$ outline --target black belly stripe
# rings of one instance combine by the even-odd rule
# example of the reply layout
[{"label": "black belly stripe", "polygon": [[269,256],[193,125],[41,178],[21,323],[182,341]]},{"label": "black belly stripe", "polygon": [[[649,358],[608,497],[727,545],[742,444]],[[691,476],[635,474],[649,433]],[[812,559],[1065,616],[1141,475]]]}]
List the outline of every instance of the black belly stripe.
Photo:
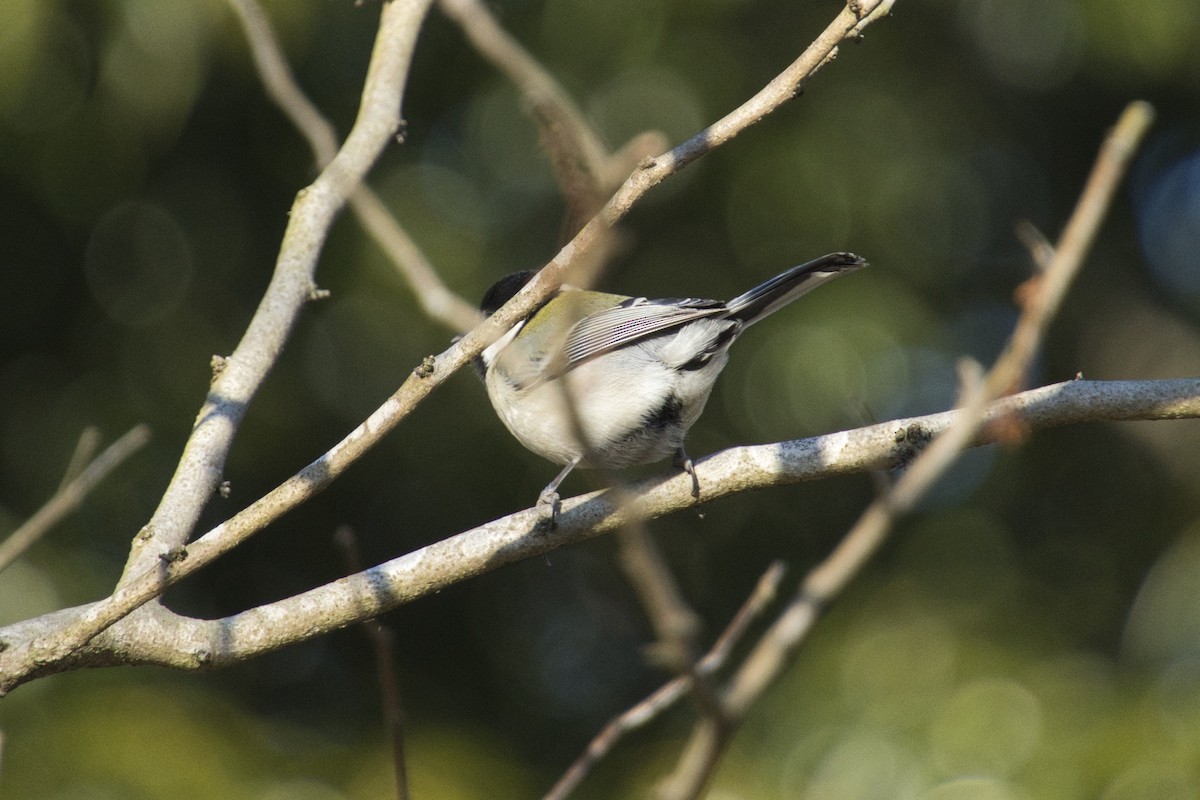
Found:
[{"label": "black belly stripe", "polygon": [[658,430],[678,426],[681,420],[683,404],[678,396],[670,394],[659,407],[647,415],[644,420],[644,426],[649,429]]}]

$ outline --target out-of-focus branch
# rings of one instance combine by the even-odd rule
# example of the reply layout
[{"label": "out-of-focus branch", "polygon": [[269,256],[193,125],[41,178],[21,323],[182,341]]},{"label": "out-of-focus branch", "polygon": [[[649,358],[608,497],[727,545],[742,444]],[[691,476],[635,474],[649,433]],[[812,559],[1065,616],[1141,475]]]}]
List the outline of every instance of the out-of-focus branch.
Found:
[{"label": "out-of-focus branch", "polygon": [[[885,540],[897,519],[912,509],[978,435],[989,419],[988,405],[1022,382],[1048,325],[1091,246],[1120,179],[1153,118],[1153,111],[1147,103],[1133,103],[1127,108],[1105,142],[1078,203],[1036,288],[1029,298],[1006,347],[986,377],[964,374],[962,407],[954,423],[935,438],[888,491],[870,505],[832,553],[806,577],[794,599],[756,645],[731,680],[722,700],[730,721],[736,724],[783,670],[824,609],[858,573]],[[670,800],[698,797],[718,763],[724,739],[715,733],[711,719],[698,720],[675,773],[662,792]]]},{"label": "out-of-focus branch", "polygon": [[337,152],[338,139],[334,127],[308,98],[296,82],[265,12],[257,0],[227,0],[244,31],[257,72],[269,96],[293,123],[308,142],[315,155],[318,167],[322,167],[334,158]]},{"label": "out-of-focus branch", "polygon": [[[408,800],[411,796],[409,789],[404,730],[404,713],[399,690],[399,677],[396,669],[395,650],[395,637],[391,629],[374,618],[363,622],[363,628],[373,647],[380,690],[381,707],[390,739],[397,800]],[[335,531],[334,540],[341,552],[348,572],[361,572],[362,564],[355,533],[349,526],[341,526]]]},{"label": "out-of-focus branch", "polygon": [[1145,133],[1153,122],[1154,110],[1148,103],[1138,101],[1127,106],[1103,145],[1078,202],[1054,249],[1053,256],[1045,266],[1042,285],[1031,296],[1004,351],[988,375],[985,401],[1011,391],[1020,386],[1048,325],[1056,313],[1095,238],[1116,190]]},{"label": "out-of-focus branch", "polygon": [[82,432],[67,467],[64,471],[61,481],[56,493],[61,492],[63,488],[77,477],[94,456],[99,446],[101,435],[99,429],[94,426],[87,426]]},{"label": "out-of-focus branch", "polygon": [[694,659],[695,640],[701,621],[684,600],[678,586],[663,557],[640,520],[633,519],[618,534],[620,545],[620,562],[644,608],[656,635],[656,641],[651,650],[652,658],[668,669],[677,672],[688,671]]},{"label": "out-of-focus branch", "polygon": [[[366,231],[372,236],[407,282],[425,313],[431,318],[458,332],[469,330],[479,322],[480,316],[476,308],[446,287],[431,264],[417,245],[370,187],[364,184],[358,187],[350,201],[351,207]],[[257,0],[228,0],[243,27],[259,75],[269,96],[293,123],[308,142],[318,165],[324,167],[337,154],[337,136],[333,127],[307,97],[297,83],[266,15]]]},{"label": "out-of-focus branch", "polygon": [[0,572],[7,567],[62,519],[74,511],[87,496],[106,476],[149,441],[150,433],[148,426],[138,425],[131,429],[107,448],[85,467],[81,462],[87,459],[86,452],[94,447],[96,435],[94,429],[88,428],[82,435],[63,483],[49,500],[0,544]]},{"label": "out-of-focus branch", "polygon": [[[562,800],[574,790],[596,764],[607,755],[623,735],[645,725],[688,693],[693,686],[693,676],[681,673],[646,698],[610,721],[588,745],[579,757],[545,796],[543,800]],[[786,572],[784,562],[777,561],[772,563],[759,580],[753,592],[708,652],[696,665],[696,673],[709,677],[722,668],[751,623],[760,616],[777,595],[779,585]]]},{"label": "out-of-focus branch", "polygon": [[594,214],[641,160],[669,146],[665,135],[656,131],[647,131],[637,135],[614,153],[610,153],[568,94],[548,72],[500,24],[481,0],[438,0],[439,8],[459,25],[476,50],[510,80],[520,91],[541,134],[541,139],[568,204],[568,230],[572,235]]},{"label": "out-of-focus branch", "polygon": [[351,199],[351,206],[359,221],[404,276],[423,310],[430,318],[459,333],[469,331],[481,321],[482,315],[476,306],[448,288],[418,245],[398,222],[386,205],[373,190],[364,185]]},{"label": "out-of-focus branch", "polygon": [[[621,566],[632,584],[655,631],[656,640],[648,652],[652,659],[667,669],[686,679],[703,715],[711,719],[715,730],[721,731],[724,717],[719,698],[707,675],[699,670],[696,657],[700,619],[685,601],[674,576],[647,530],[644,521],[632,515],[618,533]],[[618,490],[618,496],[626,493]]]},{"label": "out-of-focus branch", "polygon": [[[589,179],[598,182],[609,173],[607,149],[571,99],[552,76],[510,35],[500,26],[486,6],[476,0],[438,0],[439,9],[458,24],[477,51],[500,71],[517,87],[539,121],[556,120],[551,124],[561,132],[556,138],[563,139]],[[620,180],[628,175],[627,171],[616,180]]]}]

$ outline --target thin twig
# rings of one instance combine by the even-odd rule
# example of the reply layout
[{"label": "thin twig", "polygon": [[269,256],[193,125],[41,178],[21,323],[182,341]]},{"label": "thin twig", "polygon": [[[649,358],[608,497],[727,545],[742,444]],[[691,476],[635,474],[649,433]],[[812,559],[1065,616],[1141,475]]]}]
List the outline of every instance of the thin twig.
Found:
[{"label": "thin twig", "polygon": [[826,28],[799,57],[752,97],[722,118],[662,155],[646,161],[622,186],[606,205],[601,217],[610,226],[623,217],[634,203],[649,190],[697,159],[718,148],[798,95],[817,72],[835,58],[842,42],[857,40],[868,26],[889,14],[894,0],[861,0],[846,5]]},{"label": "thin twig", "polygon": [[466,332],[478,325],[483,316],[478,308],[447,287],[418,244],[399,223],[383,201],[370,187],[363,185],[351,198],[350,205],[360,223],[403,275],[425,314],[457,333]]},{"label": "thin twig", "polygon": [[476,0],[437,0],[440,10],[459,25],[475,49],[514,84],[538,117],[554,119],[563,136],[569,143],[568,147],[591,181],[599,185],[606,171],[609,155],[603,142],[568,95],[549,72],[544,69],[519,43],[500,26],[486,6]]},{"label": "thin twig", "polygon": [[688,669],[694,660],[695,641],[700,625],[699,617],[687,604],[665,560],[640,520],[633,519],[618,532],[621,565],[643,606],[655,632],[656,641],[653,647],[654,660],[672,671],[680,672]]},{"label": "thin twig", "polygon": [[293,123],[308,142],[315,155],[318,167],[323,167],[336,156],[338,145],[338,137],[333,126],[310,100],[296,82],[265,11],[256,0],[227,0],[240,23],[247,39],[257,72],[269,96]]},{"label": "thin twig", "polygon": [[58,487],[56,493],[61,492],[64,487],[76,478],[85,467],[94,457],[101,441],[101,432],[97,427],[88,425],[82,432]]},{"label": "thin twig", "polygon": [[[688,693],[692,685],[692,676],[684,674],[676,676],[647,697],[610,721],[588,745],[583,752],[545,796],[543,800],[562,800],[573,792],[595,765],[609,753],[622,736],[648,723]],[[786,573],[786,567],[780,560],[772,563],[760,578],[753,591],[706,655],[696,663],[696,672],[704,676],[710,676],[723,667],[732,651],[752,623],[777,596],[779,584]]]},{"label": "thin twig", "polygon": [[[477,325],[481,316],[476,308],[446,287],[428,259],[374,191],[364,184],[358,187],[350,201],[351,207],[366,231],[370,234],[407,282],[425,313],[431,318],[460,333]],[[335,129],[308,98],[295,80],[266,14],[257,0],[228,0],[242,26],[253,56],[257,71],[268,95],[292,122],[308,142],[318,166],[325,167],[337,154],[337,137]]]},{"label": "thin twig", "polygon": [[[1117,186],[1137,146],[1152,121],[1154,111],[1144,102],[1129,105],[1103,145],[1075,210],[1067,224],[1037,292],[1027,304],[1004,351],[985,378],[968,378],[965,382],[962,413],[954,424],[935,438],[885,495],[872,503],[830,555],[805,578],[799,592],[735,673],[724,696],[725,706],[732,719],[740,719],[782,671],[823,610],[857,574],[885,540],[898,517],[908,512],[975,438],[986,421],[988,404],[1020,383],[1040,345],[1041,339],[1096,235]],[[720,756],[720,741],[714,736],[709,719],[698,721],[665,796],[672,798],[695,798],[710,779]]]},{"label": "thin twig", "polygon": [[88,495],[106,476],[149,441],[151,433],[146,425],[137,425],[114,442],[84,468],[79,465],[80,455],[95,448],[95,430],[90,428],[84,431],[67,471],[72,477],[61,485],[52,497],[24,523],[9,535],[0,545],[0,571],[6,568],[61,520],[76,509]]},{"label": "thin twig", "polygon": [[1054,249],[1054,258],[1045,266],[1044,284],[1021,316],[1005,350],[988,376],[988,397],[997,397],[1012,391],[1020,385],[1050,321],[1056,313],[1095,238],[1116,190],[1141,140],[1153,121],[1155,111],[1148,103],[1139,101],[1127,106],[1106,139],[1077,204]]},{"label": "thin twig", "polygon": [[[700,627],[700,618],[686,603],[677,582],[646,528],[644,520],[631,516],[618,532],[621,566],[632,584],[655,631],[656,641],[650,650],[653,659],[681,677],[685,677],[702,713],[719,728],[725,717],[719,696],[708,677],[698,669],[696,658],[696,641]],[[626,500],[617,502],[629,503],[629,495],[622,490]]]},{"label": "thin twig", "polygon": [[[395,636],[391,629],[374,619],[363,621],[362,626],[374,649],[382,708],[392,747],[392,756],[397,800],[408,800],[410,796],[405,750],[405,716],[399,690],[399,682],[395,659]],[[354,531],[348,526],[341,526],[335,531],[334,540],[341,552],[348,572],[358,572],[363,568]]]}]

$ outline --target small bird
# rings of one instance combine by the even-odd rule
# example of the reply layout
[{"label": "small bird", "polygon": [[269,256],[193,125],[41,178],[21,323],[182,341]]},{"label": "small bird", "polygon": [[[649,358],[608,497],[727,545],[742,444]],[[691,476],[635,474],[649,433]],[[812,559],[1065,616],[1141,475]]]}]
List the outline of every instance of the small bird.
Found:
[{"label": "small bird", "polygon": [[[565,285],[483,351],[475,361],[496,412],[509,431],[529,450],[565,467],[539,495],[538,507],[548,507],[552,524],[557,514],[559,485],[575,467],[617,469],[674,457],[674,463],[692,476],[693,496],[699,497],[699,479],[683,445],[686,434],[701,415],[718,375],[727,363],[727,349],[746,328],[822,284],[867,265],[865,260],[852,253],[833,253],[792,268],[726,302],[691,298],[646,299],[579,289]],[[494,313],[537,273],[533,270],[506,275],[489,289],[480,305],[485,316]]]}]

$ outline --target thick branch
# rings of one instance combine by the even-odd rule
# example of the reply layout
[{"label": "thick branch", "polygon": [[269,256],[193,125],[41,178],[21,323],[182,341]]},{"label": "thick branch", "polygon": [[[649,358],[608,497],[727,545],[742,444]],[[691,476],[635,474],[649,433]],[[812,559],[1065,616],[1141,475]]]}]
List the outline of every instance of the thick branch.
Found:
[{"label": "thick branch", "polygon": [[66,658],[102,630],[161,593],[171,572],[166,566],[178,560],[200,514],[220,483],[227,454],[247,407],[281,352],[300,310],[315,288],[312,276],[330,224],[400,125],[400,104],[416,37],[431,0],[395,0],[383,6],[379,29],[365,84],[359,115],[344,146],[312,185],[299,193],[293,205],[272,280],[246,332],[231,356],[220,360],[207,398],[201,409],[175,473],[152,518],[135,539],[122,579],[114,595],[90,607],[73,625],[0,653],[0,674],[9,679],[33,666]]},{"label": "thick branch", "polygon": [[232,440],[249,403],[279,355],[301,310],[314,288],[315,268],[331,223],[400,125],[400,102],[417,33],[430,0],[399,0],[384,6],[358,117],[343,147],[313,183],[298,194],[291,210],[272,280],[241,341],[231,355],[221,360],[176,472],[149,524],[136,539],[121,584],[150,568],[166,551],[184,545],[201,511],[216,490]]},{"label": "thick branch", "polygon": [[[686,473],[648,479],[629,488],[634,501],[618,504],[611,489],[564,500],[557,530],[548,533],[538,528],[538,510],[525,510],[304,593],[219,620],[197,620],[176,616],[156,605],[154,615],[140,615],[124,620],[99,636],[67,664],[38,666],[46,672],[113,663],[150,663],[189,669],[230,665],[362,621],[498,567],[617,529],[632,515],[652,519],[696,505]],[[696,462],[707,501],[755,489],[889,468],[910,455],[897,434],[918,431],[934,436],[948,428],[963,412],[949,411],[800,440],[725,450]],[[991,403],[984,416],[984,424],[970,444],[982,445],[1003,435],[990,431],[990,424],[1017,416],[1032,430],[1088,421],[1158,420],[1200,418],[1200,378],[1174,380],[1103,382],[1077,380],[1035,389]],[[19,645],[61,627],[67,614],[85,615],[90,606],[19,623],[0,630],[0,644]],[[0,682],[0,691],[6,691],[31,677],[6,670]]]}]

